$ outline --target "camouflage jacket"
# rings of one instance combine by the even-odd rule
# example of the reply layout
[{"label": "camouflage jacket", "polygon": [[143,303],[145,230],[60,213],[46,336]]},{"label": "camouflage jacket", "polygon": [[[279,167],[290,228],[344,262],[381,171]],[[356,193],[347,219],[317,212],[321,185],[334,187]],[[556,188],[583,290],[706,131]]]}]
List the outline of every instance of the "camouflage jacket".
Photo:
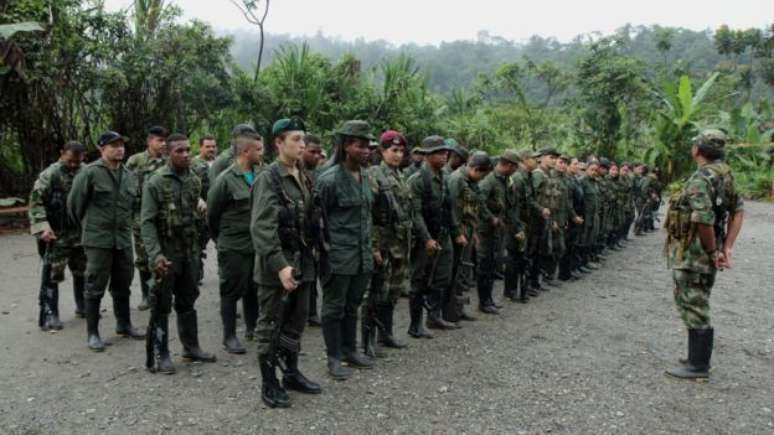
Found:
[{"label": "camouflage jacket", "polygon": [[470,240],[473,236],[478,231],[480,215],[482,206],[479,185],[468,177],[467,172],[467,166],[462,166],[453,172],[450,176],[448,181],[450,198],[452,209],[458,223],[460,233]]},{"label": "camouflage jacket", "polygon": [[499,175],[494,170],[483,178],[479,184],[481,203],[480,213],[481,219],[479,230],[482,234],[493,234],[495,229],[492,225],[492,219],[497,218],[500,220],[500,225],[505,225],[507,211],[507,197],[508,191],[507,178]]},{"label": "camouflage jacket", "polygon": [[126,166],[133,174],[135,178],[135,186],[137,190],[135,194],[136,198],[133,204],[133,216],[135,228],[140,226],[140,217],[142,196],[145,182],[147,182],[153,173],[163,166],[166,162],[164,158],[155,158],[151,157],[147,150],[132,155],[127,161]]},{"label": "camouflage jacket", "polygon": [[34,235],[38,234],[45,230],[53,230],[56,237],[56,244],[60,246],[75,247],[80,245],[80,234],[78,225],[71,222],[67,214],[67,197],[70,191],[77,172],[71,173],[58,160],[41,172],[30,193],[28,214],[30,223],[30,233]]},{"label": "camouflage jacket", "polygon": [[382,252],[387,251],[394,258],[407,259],[411,248],[413,222],[415,213],[413,195],[406,178],[400,170],[393,169],[383,162],[379,165],[370,167],[368,171],[371,189],[375,199],[373,225],[373,250]]}]

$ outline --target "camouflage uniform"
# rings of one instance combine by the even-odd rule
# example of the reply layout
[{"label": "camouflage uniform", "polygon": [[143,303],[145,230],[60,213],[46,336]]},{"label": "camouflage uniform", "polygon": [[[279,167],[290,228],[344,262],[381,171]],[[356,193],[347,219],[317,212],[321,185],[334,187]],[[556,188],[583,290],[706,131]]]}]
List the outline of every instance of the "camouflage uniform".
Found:
[{"label": "camouflage uniform", "polygon": [[481,202],[480,197],[480,190],[478,184],[470,179],[467,174],[468,167],[463,165],[452,173],[449,178],[449,193],[452,207],[459,223],[459,232],[465,236],[468,242],[465,247],[454,245],[454,257],[452,286],[449,291],[447,314],[447,320],[455,322],[460,320],[464,316],[464,305],[466,301],[463,293],[469,291],[469,287],[475,280],[475,273],[473,259],[475,240],[479,226]]},{"label": "camouflage uniform", "polygon": [[[530,278],[534,287],[538,288],[541,274],[548,279],[548,275],[552,270],[557,247],[563,249],[563,240],[555,242],[554,237],[560,234],[559,221],[560,208],[563,207],[564,189],[561,179],[555,176],[545,173],[543,169],[537,168],[532,174],[535,207],[536,211],[532,223],[535,229],[530,236],[533,241],[531,245],[533,251],[529,253],[534,257]],[[551,211],[551,216],[546,220],[542,215],[542,211],[545,207]]]},{"label": "camouflage uniform", "polygon": [[142,309],[146,307],[148,294],[148,282],[151,277],[151,270],[147,253],[142,239],[140,218],[142,202],[142,196],[145,182],[160,168],[165,165],[165,158],[152,158],[147,150],[133,155],[127,160],[126,167],[134,174],[137,198],[134,202],[132,231],[134,240],[135,259],[135,265],[140,275],[141,290],[143,297]]},{"label": "camouflage uniform", "polygon": [[38,240],[39,252],[50,265],[50,275],[43,278],[46,284],[50,308],[58,319],[58,284],[65,279],[65,268],[69,266],[73,279],[73,288],[77,315],[83,316],[84,275],[86,267],[86,256],[80,242],[79,226],[68,221],[66,206],[67,196],[72,186],[73,180],[77,173],[70,172],[61,162],[57,161],[41,172],[30,193],[28,214],[31,234],[38,236],[45,230],[53,230],[56,238],[47,248],[42,240]]},{"label": "camouflage uniform", "polygon": [[524,232],[524,239],[520,241],[514,238],[512,242],[507,243],[506,250],[508,255],[504,283],[505,291],[521,302],[527,302],[527,288],[525,278],[529,268],[529,260],[527,256],[527,242],[530,237],[531,228],[528,223],[532,221],[532,214],[534,210],[530,207],[533,195],[531,180],[531,174],[525,170],[520,169],[512,176],[509,197],[511,202],[509,209],[516,212],[512,217],[514,225],[513,234],[518,234],[518,227]]},{"label": "camouflage uniform", "polygon": [[[479,184],[481,203],[480,211],[481,217],[481,222],[478,229],[479,240],[478,259],[479,270],[478,277],[478,284],[479,308],[495,305],[492,294],[497,268],[502,262],[503,242],[507,237],[505,225],[507,211],[508,182],[507,178],[492,171]],[[495,218],[499,220],[498,226],[493,226],[491,221]]]},{"label": "camouflage uniform", "polygon": [[582,261],[585,266],[592,260],[593,255],[593,251],[599,237],[601,217],[601,196],[598,178],[586,175],[580,179],[580,184],[583,194],[583,211],[582,216],[584,220],[582,228],[582,232],[579,238],[579,243],[581,247],[583,260]]},{"label": "camouflage uniform", "polygon": [[[580,240],[583,224],[578,224],[571,220],[568,220],[564,236],[565,246],[565,253],[560,257],[559,272],[559,278],[565,280],[572,278],[572,272],[576,270],[581,262],[579,247]],[[563,174],[562,178],[567,192],[567,206],[571,219],[578,217],[583,217],[583,193],[580,182],[576,176],[569,174]]]}]

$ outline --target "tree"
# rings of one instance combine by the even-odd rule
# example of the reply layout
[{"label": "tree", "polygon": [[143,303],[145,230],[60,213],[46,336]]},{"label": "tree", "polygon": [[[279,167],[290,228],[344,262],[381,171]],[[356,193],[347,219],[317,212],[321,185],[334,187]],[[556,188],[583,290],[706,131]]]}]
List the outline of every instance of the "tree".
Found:
[{"label": "tree", "polygon": [[664,67],[665,72],[668,65],[668,55],[670,50],[672,49],[674,33],[674,30],[670,28],[662,28],[657,30],[655,35],[656,41],[656,47],[659,52],[663,55]]},{"label": "tree", "polygon": [[235,0],[230,0],[243,14],[248,22],[258,27],[259,29],[259,43],[257,63],[255,68],[254,81],[257,82],[261,67],[264,48],[265,39],[264,24],[268,14],[270,2],[270,0],[263,0],[263,12],[258,11],[261,0],[240,0],[240,3]]}]

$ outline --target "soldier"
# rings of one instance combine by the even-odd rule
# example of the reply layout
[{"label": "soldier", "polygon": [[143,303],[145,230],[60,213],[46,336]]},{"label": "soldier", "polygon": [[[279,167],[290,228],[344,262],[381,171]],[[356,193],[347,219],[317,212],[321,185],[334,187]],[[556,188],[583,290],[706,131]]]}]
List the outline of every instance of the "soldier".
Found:
[{"label": "soldier", "polygon": [[635,214],[634,203],[634,177],[632,174],[632,165],[629,163],[623,163],[620,168],[620,177],[622,185],[622,192],[624,204],[624,220],[622,228],[620,230],[619,241],[629,241],[629,235],[634,219]]},{"label": "soldier", "polygon": [[203,135],[199,141],[199,153],[193,160],[193,166],[205,165],[209,170],[209,168],[215,160],[217,156],[217,142],[215,137],[211,135]]},{"label": "soldier", "polygon": [[406,177],[409,177],[419,170],[421,168],[425,158],[423,147],[417,146],[412,149],[410,157],[410,163],[404,170]]},{"label": "soldier", "polygon": [[373,217],[373,247],[376,264],[370,287],[362,311],[362,332],[364,351],[368,357],[376,357],[377,353],[373,343],[378,331],[380,345],[398,350],[407,346],[396,340],[393,334],[393,322],[395,306],[405,286],[409,268],[412,227],[414,214],[411,190],[400,168],[407,145],[406,139],[400,132],[389,130],[382,134],[379,141],[381,148],[381,164],[370,168],[368,173],[375,202]]},{"label": "soldier", "polygon": [[352,367],[364,369],[372,368],[373,361],[357,351],[357,338],[358,310],[365,292],[371,281],[374,259],[371,237],[373,195],[371,191],[368,174],[365,170],[369,153],[369,142],[374,139],[370,132],[370,125],[364,121],[353,120],[345,122],[336,133],[337,149],[330,165],[317,179],[316,191],[325,221],[326,235],[328,239],[328,251],[324,253],[320,266],[323,289],[322,328],[328,359],[328,372],[335,380],[343,380],[351,377],[351,370],[345,370],[341,365],[342,359]]},{"label": "soldier", "polygon": [[[479,311],[488,314],[499,314],[498,309],[492,295],[496,269],[501,262],[500,258],[504,249],[503,242],[513,237],[520,232],[522,228],[515,228],[516,232],[512,234],[506,226],[507,215],[515,211],[508,208],[509,197],[508,180],[519,167],[520,159],[516,151],[507,149],[498,160],[493,169],[479,184],[481,203],[480,214],[481,220],[478,230],[479,247],[478,252],[478,262],[479,266],[478,283]],[[506,292],[505,297],[512,296]]]},{"label": "soldier", "polygon": [[606,255],[605,250],[607,246],[607,240],[609,232],[611,215],[611,209],[613,205],[612,190],[608,177],[611,162],[605,157],[599,159],[597,183],[599,188],[600,203],[599,215],[600,215],[598,239],[595,244],[595,256],[597,261],[602,261]]},{"label": "soldier", "polygon": [[198,229],[195,215],[204,213],[206,205],[201,198],[201,181],[191,170],[191,147],[186,135],[173,134],[168,137],[168,162],[146,180],[143,190],[141,217],[141,233],[149,261],[153,267],[155,283],[150,289],[151,312],[148,341],[150,352],[145,364],[149,371],[170,374],[176,373],[169,355],[168,338],[168,316],[173,306],[177,314],[177,325],[180,341],[183,347],[182,357],[193,361],[215,362],[217,357],[202,350],[199,345],[197,313],[194,304],[199,295],[198,285],[200,253]]},{"label": "soldier", "polygon": [[[203,135],[199,142],[199,153],[192,161],[191,170],[200,178],[202,187],[202,199],[206,201],[210,185],[215,180],[210,180],[208,175],[209,169],[216,157],[217,153],[217,143],[215,137],[211,135]],[[207,225],[206,219],[198,219],[199,227],[201,253],[200,254],[200,273],[199,284],[201,285],[204,273],[204,262],[206,258],[206,251],[207,245],[210,239],[210,234]]]},{"label": "soldier", "polygon": [[595,251],[600,229],[601,213],[601,200],[599,184],[599,162],[596,160],[588,160],[585,174],[580,179],[580,186],[583,196],[583,211],[582,215],[584,220],[579,240],[579,248],[581,252],[581,262],[582,266],[579,271],[588,273],[597,267],[591,263],[596,259]]},{"label": "soldier", "polygon": [[135,259],[135,266],[139,273],[142,296],[142,300],[137,309],[146,311],[149,307],[148,302],[149,282],[151,278],[151,271],[146,252],[140,232],[140,225],[141,201],[144,184],[157,169],[164,166],[167,153],[166,140],[169,131],[162,127],[156,126],[148,129],[146,140],[146,150],[133,155],[127,160],[126,167],[135,175],[136,201],[134,202],[132,231],[134,239]]},{"label": "soldier", "polygon": [[[308,394],[318,394],[322,391],[319,385],[307,379],[298,368],[301,338],[308,314],[309,293],[315,285],[314,247],[318,242],[320,216],[313,202],[312,182],[300,166],[305,146],[304,140],[305,128],[302,119],[293,118],[277,120],[271,128],[278,154],[277,159],[258,175],[252,191],[251,235],[256,254],[254,276],[258,285],[260,313],[258,332],[258,357],[262,379],[262,400],[270,407],[289,407],[290,402],[286,388]],[[276,379],[276,366],[285,364],[282,385]]]},{"label": "soldier", "polygon": [[257,133],[244,132],[234,137],[235,162],[218,176],[208,194],[207,207],[207,219],[211,234],[217,242],[220,300],[220,311],[223,324],[223,343],[225,351],[235,354],[244,354],[246,350],[236,335],[237,301],[242,298],[245,325],[245,337],[248,342],[254,340],[258,311],[257,289],[253,281],[254,249],[251,242],[250,229],[250,221],[245,218],[251,211],[250,196],[251,188],[261,167],[264,149],[262,139]]},{"label": "soldier", "polygon": [[466,165],[462,166],[453,172],[449,179],[449,191],[452,207],[459,224],[459,231],[468,241],[466,245],[454,244],[454,250],[453,277],[448,299],[447,320],[454,322],[462,320],[471,321],[476,319],[464,312],[465,299],[462,294],[468,290],[468,285],[475,283],[474,248],[479,237],[478,233],[482,204],[480,189],[478,183],[492,170],[492,160],[485,152],[475,152]]},{"label": "soldier", "polygon": [[537,158],[539,154],[526,149],[518,152],[518,156],[521,161],[520,167],[511,178],[510,196],[519,213],[512,218],[520,223],[524,231],[522,239],[517,238],[518,232],[514,233],[514,240],[507,243],[506,249],[508,257],[504,282],[504,291],[511,296],[511,300],[523,303],[528,303],[528,296],[537,296],[538,294],[534,289],[530,289],[526,280],[530,264],[527,254],[529,250],[528,243],[532,229],[529,223],[533,221],[533,214],[534,194],[532,186],[532,173],[537,167]]},{"label": "soldier", "polygon": [[649,202],[648,206],[649,212],[646,216],[646,222],[645,229],[649,232],[655,231],[655,221],[657,220],[658,212],[661,202],[662,193],[664,186],[660,180],[661,176],[661,171],[657,166],[649,173],[650,181],[648,185],[649,189]]},{"label": "soldier", "polygon": [[566,206],[571,217],[567,222],[564,234],[565,251],[559,260],[559,269],[558,278],[562,281],[574,280],[579,277],[573,273],[577,270],[580,263],[578,247],[578,243],[583,223],[583,194],[578,177],[578,172],[579,160],[563,154],[560,158],[561,164],[557,165],[558,170],[565,185],[567,196]]},{"label": "soldier", "polygon": [[648,172],[648,166],[640,163],[635,168],[634,172],[635,176],[634,181],[634,199],[636,215],[634,225],[634,234],[640,237],[643,233],[644,222],[645,218],[647,198],[646,192],[647,188],[647,183],[649,179],[647,176]]},{"label": "soldier", "polygon": [[84,317],[84,274],[86,267],[86,257],[81,243],[78,225],[70,221],[67,216],[66,200],[74,179],[81,167],[85,154],[85,147],[76,141],[66,142],[61,151],[59,159],[41,172],[32,189],[29,200],[29,209],[30,233],[36,237],[40,254],[47,267],[43,268],[42,284],[40,299],[39,327],[44,331],[61,330],[63,326],[60,320],[58,303],[59,295],[59,284],[64,280],[65,270],[68,266],[73,278],[73,290],[76,307],[75,311],[76,317]]},{"label": "soldier", "polygon": [[553,285],[549,274],[553,268],[554,258],[554,242],[553,237],[559,230],[559,225],[556,219],[562,199],[562,190],[561,181],[552,174],[556,159],[561,154],[553,148],[547,148],[540,151],[540,165],[532,174],[534,197],[533,207],[535,211],[532,223],[533,230],[529,236],[535,240],[530,244],[532,248],[530,253],[533,257],[533,262],[530,273],[530,280],[533,288],[548,291],[539,284],[541,276],[548,285]]},{"label": "soldier", "polygon": [[670,199],[666,226],[668,234],[665,248],[675,284],[674,296],[677,308],[688,331],[688,359],[681,361],[683,365],[665,372],[670,376],[686,379],[708,378],[713,347],[714,331],[710,323],[709,300],[717,271],[730,268],[735,241],[742,227],[743,215],[743,201],[736,189],[730,167],[723,161],[726,135],[720,130],[705,130],[696,137],[690,154],[698,167],[697,171],[689,178],[682,190],[674,194]]},{"label": "soldier", "polygon": [[116,334],[138,339],[144,338],[145,333],[132,326],[130,318],[130,287],[133,276],[133,262],[131,242],[132,202],[136,193],[133,174],[122,164],[127,138],[113,131],[102,133],[97,144],[101,158],[83,168],[74,179],[67,201],[68,213],[72,222],[80,224],[81,240],[87,260],[84,302],[87,324],[88,347],[95,352],[104,352],[105,344],[100,337],[98,327],[100,316],[100,303],[109,282],[116,322]]},{"label": "soldier", "polygon": [[444,167],[445,175],[449,175],[460,167],[467,163],[469,156],[468,151],[453,138],[448,138],[444,140],[446,145],[450,147],[451,151],[449,160]]},{"label": "soldier", "polygon": [[608,248],[614,251],[620,250],[622,246],[619,241],[620,231],[625,219],[624,207],[625,200],[618,166],[615,162],[611,162],[607,179],[610,192],[611,205],[610,210],[610,221],[606,243]]},{"label": "soldier", "polygon": [[244,134],[253,134],[257,135],[258,133],[251,125],[245,124],[239,124],[233,128],[231,134],[231,142],[230,146],[216,157],[214,161],[210,165],[208,176],[209,180],[215,181],[219,175],[234,163],[235,154],[234,145],[236,136],[237,137]]},{"label": "soldier", "polygon": [[468,241],[458,230],[454,217],[446,179],[442,170],[447,161],[450,150],[441,136],[429,136],[422,141],[425,164],[409,178],[416,213],[414,221],[415,239],[412,255],[414,266],[411,279],[410,310],[411,321],[408,333],[415,338],[433,338],[422,326],[423,308],[428,310],[427,327],[433,329],[453,329],[458,326],[442,319],[443,304],[452,279],[453,254],[452,237],[458,245],[465,245]]},{"label": "soldier", "polygon": [[[321,163],[323,159],[323,152],[321,140],[317,135],[307,134],[304,137],[305,146],[302,160],[304,173],[311,181],[313,186],[322,166]],[[317,308],[318,292],[317,280],[318,272],[316,269],[315,274],[314,284],[310,289],[309,294],[310,298],[309,302],[308,319],[309,326],[321,326]],[[319,252],[315,249],[315,267],[319,262]]]}]

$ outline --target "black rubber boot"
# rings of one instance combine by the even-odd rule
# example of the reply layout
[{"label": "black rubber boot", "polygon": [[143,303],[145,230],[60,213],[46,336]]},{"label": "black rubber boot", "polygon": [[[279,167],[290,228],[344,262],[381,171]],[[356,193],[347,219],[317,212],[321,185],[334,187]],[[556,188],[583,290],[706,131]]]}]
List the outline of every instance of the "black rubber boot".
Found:
[{"label": "black rubber boot", "polygon": [[212,354],[203,351],[199,346],[198,333],[197,314],[196,310],[192,310],[185,313],[177,313],[177,320],[178,332],[183,349],[182,357],[193,361],[212,362],[216,362],[216,356]]},{"label": "black rubber boot", "polygon": [[343,361],[347,362],[352,367],[362,369],[369,369],[373,367],[374,363],[371,359],[357,351],[357,316],[345,316],[341,323],[342,341],[341,350],[342,348]]},{"label": "black rubber boot", "polygon": [[393,333],[394,311],[395,305],[389,304],[378,305],[377,312],[384,327],[384,331],[379,331],[379,343],[388,348],[401,349],[408,347],[407,345],[395,339]]},{"label": "black rubber boot", "polygon": [[423,296],[414,294],[411,294],[409,301],[410,315],[410,325],[407,333],[412,337],[417,338],[424,338],[431,339],[435,337],[424,329],[422,320],[423,318]]},{"label": "black rubber boot", "polygon": [[255,337],[256,326],[259,313],[259,305],[257,297],[257,289],[251,288],[248,294],[244,295],[242,299],[242,303],[245,326],[245,339],[248,341],[253,341]]},{"label": "black rubber boot", "polygon": [[97,352],[103,352],[105,349],[105,345],[100,337],[98,328],[100,315],[100,299],[86,299],[85,304],[87,327],[87,343],[90,350]]},{"label": "black rubber boot", "polygon": [[380,358],[386,356],[383,352],[377,350],[376,341],[378,328],[375,321],[371,318],[367,304],[361,306],[361,335],[363,347],[363,354],[371,359]]},{"label": "black rubber boot", "polygon": [[130,312],[129,297],[119,297],[113,296],[113,302],[114,314],[116,318],[116,333],[119,335],[135,339],[140,339],[145,338],[145,332],[132,326],[130,318]]},{"label": "black rubber boot", "polygon": [[221,298],[221,314],[223,325],[223,345],[226,352],[234,354],[242,354],[246,353],[246,349],[238,339],[236,333],[236,300],[230,299],[225,299]]},{"label": "black rubber boot", "polygon": [[317,296],[318,290],[315,282],[311,287],[309,294],[308,325],[317,327],[321,326],[320,318],[318,314],[317,303]]},{"label": "black rubber boot", "polygon": [[262,387],[261,398],[264,403],[271,408],[289,408],[291,405],[290,399],[287,393],[277,380],[275,368],[271,364],[267,356],[261,355],[259,358],[259,363],[262,379]]},{"label": "black rubber boot", "polygon": [[300,371],[298,367],[298,353],[287,353],[285,358],[287,369],[283,376],[283,385],[285,389],[297,391],[306,394],[319,394],[322,392],[320,385],[307,379]]},{"label": "black rubber boot", "polygon": [[82,276],[73,276],[73,287],[74,299],[76,307],[75,312],[76,317],[85,318],[84,292],[85,286],[85,278]]},{"label": "black rubber boot", "polygon": [[328,359],[327,365],[329,375],[335,380],[343,381],[348,379],[352,376],[353,372],[352,368],[341,366],[341,360],[342,356],[341,351],[341,323],[337,320],[332,320],[323,318],[322,325],[323,338],[325,342]]},{"label": "black rubber boot", "polygon": [[152,274],[148,272],[139,272],[142,297],[141,303],[137,307],[138,310],[143,311],[147,310],[150,307],[148,299],[149,291],[149,282],[152,278]]},{"label": "black rubber boot", "polygon": [[177,373],[170,356],[168,341],[169,336],[168,327],[168,315],[161,315],[157,317],[156,321],[149,324],[149,328],[153,328],[152,332],[154,341],[153,345],[157,346],[158,352],[157,359],[153,367],[148,367],[148,370],[153,373],[158,373],[170,375]]},{"label": "black rubber boot", "polygon": [[687,364],[666,371],[666,375],[682,379],[705,379],[709,377],[709,373],[711,356],[714,344],[714,329],[709,328],[705,329],[689,329],[689,351]]}]

